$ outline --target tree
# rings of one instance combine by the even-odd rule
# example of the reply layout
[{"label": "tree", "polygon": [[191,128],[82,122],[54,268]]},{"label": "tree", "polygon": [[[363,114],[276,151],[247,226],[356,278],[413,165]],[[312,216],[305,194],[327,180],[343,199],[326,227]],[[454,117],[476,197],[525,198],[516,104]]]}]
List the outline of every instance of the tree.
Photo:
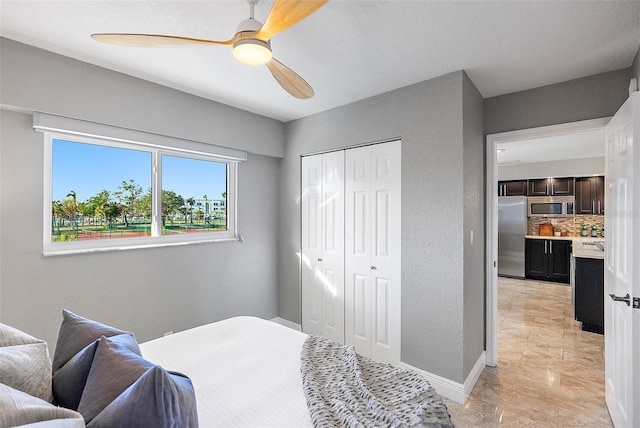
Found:
[{"label": "tree", "polygon": [[125,227],[129,227],[129,217],[135,215],[135,207],[141,196],[143,191],[142,187],[136,184],[134,180],[130,179],[129,181],[123,181],[116,192],[114,192],[114,195],[118,201],[120,208],[120,213],[123,217]]},{"label": "tree", "polygon": [[193,224],[193,207],[195,203],[195,199],[192,197],[190,197],[186,199],[186,204],[188,205],[189,209],[189,213],[190,223]]},{"label": "tree", "polygon": [[173,190],[167,191],[162,189],[162,217],[168,216],[173,225],[173,216],[178,213],[181,206],[185,204],[183,197],[177,194]]},{"label": "tree", "polygon": [[104,219],[105,224],[105,228],[107,228],[110,220],[112,217],[107,216],[107,207],[110,202],[110,192],[107,190],[102,190],[97,194],[89,198],[85,203],[85,209],[90,216],[95,217],[100,217]]},{"label": "tree", "polygon": [[149,188],[147,193],[138,200],[135,207],[135,212],[142,214],[145,218],[150,218],[152,214],[152,197],[151,188]]},{"label": "tree", "polygon": [[121,215],[121,206],[118,204],[114,202],[108,202],[105,207],[105,216],[107,224],[114,220],[120,215]]},{"label": "tree", "polygon": [[74,227],[78,211],[78,208],[76,198],[76,193],[71,190],[67,196],[67,199],[63,199],[62,201],[54,201],[52,204],[53,208],[54,216],[68,221],[71,227],[72,227],[77,239],[77,229]]}]

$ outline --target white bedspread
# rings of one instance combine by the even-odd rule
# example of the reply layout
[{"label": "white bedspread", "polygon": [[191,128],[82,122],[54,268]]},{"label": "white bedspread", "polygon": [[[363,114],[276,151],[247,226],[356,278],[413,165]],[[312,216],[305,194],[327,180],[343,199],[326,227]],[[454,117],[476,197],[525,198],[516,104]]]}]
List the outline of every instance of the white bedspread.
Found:
[{"label": "white bedspread", "polygon": [[200,427],[297,427],[312,426],[303,391],[300,367],[300,352],[307,335],[275,323],[252,317],[237,317],[195,328],[140,344],[143,357],[167,369],[183,373],[190,377],[195,389]]}]

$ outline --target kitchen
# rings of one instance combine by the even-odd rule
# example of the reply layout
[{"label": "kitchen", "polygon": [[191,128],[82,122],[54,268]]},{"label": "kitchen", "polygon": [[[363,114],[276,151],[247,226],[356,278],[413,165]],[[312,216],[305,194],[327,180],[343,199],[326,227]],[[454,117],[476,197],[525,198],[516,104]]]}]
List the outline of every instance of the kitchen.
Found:
[{"label": "kitchen", "polygon": [[603,334],[604,328],[603,302],[604,272],[604,241],[605,237],[604,212],[604,130],[598,129],[564,135],[498,144],[498,275],[502,278],[518,278],[528,280],[547,281],[570,286],[575,320],[580,322],[582,330]]}]

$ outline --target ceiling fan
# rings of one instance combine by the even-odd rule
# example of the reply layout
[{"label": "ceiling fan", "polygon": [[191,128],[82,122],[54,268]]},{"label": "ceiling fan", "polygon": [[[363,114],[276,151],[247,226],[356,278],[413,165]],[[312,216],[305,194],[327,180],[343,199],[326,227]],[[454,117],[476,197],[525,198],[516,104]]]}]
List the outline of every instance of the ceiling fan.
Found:
[{"label": "ceiling fan", "polygon": [[200,45],[205,44],[224,45],[233,47],[233,57],[246,64],[253,65],[265,64],[277,82],[295,98],[306,99],[313,97],[314,92],[310,85],[301,77],[272,56],[270,39],[278,33],[306,18],[329,0],[276,0],[264,24],[254,19],[255,4],[259,0],[247,0],[250,7],[250,18],[241,22],[238,26],[234,37],[225,41],[219,41],[166,35],[146,34],[114,33],[97,33],[90,35],[94,39],[101,42],[118,45],[145,47],[164,47],[180,45]]}]

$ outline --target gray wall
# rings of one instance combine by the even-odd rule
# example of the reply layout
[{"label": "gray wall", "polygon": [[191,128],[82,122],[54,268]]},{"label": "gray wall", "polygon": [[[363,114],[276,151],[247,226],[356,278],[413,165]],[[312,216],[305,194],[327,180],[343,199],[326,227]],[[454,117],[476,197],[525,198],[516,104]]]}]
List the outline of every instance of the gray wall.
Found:
[{"label": "gray wall", "polygon": [[485,302],[485,230],[484,155],[483,132],[483,99],[472,81],[464,73],[463,84],[463,197],[464,221],[463,245],[464,251],[464,285],[463,306],[464,310],[463,323],[464,330],[463,341],[463,372],[466,376],[471,370],[485,348],[484,340]]},{"label": "gray wall", "polygon": [[179,137],[213,143],[251,151],[259,143],[272,154],[284,153],[284,129],[280,122],[233,109],[154,84],[3,39],[1,57],[0,173],[0,322],[12,325],[48,341],[53,351],[63,308],[135,332],[140,341],[152,339],[168,331],[177,331],[241,314],[270,318],[278,315],[277,254],[276,250],[278,207],[275,193],[278,186],[280,158],[249,153],[248,160],[239,166],[238,203],[239,226],[245,242],[229,242],[51,257],[42,257],[43,169],[43,135],[33,131],[30,110],[34,109]]},{"label": "gray wall", "polygon": [[498,165],[498,180],[511,180],[535,178],[558,177],[577,177],[595,175],[604,175],[605,171],[605,157],[596,157],[592,158],[588,158],[565,160],[531,163],[522,163],[511,165]]},{"label": "gray wall", "polygon": [[631,72],[633,77],[640,78],[640,48],[639,48],[634,58],[631,68]]},{"label": "gray wall", "polygon": [[613,116],[618,109],[628,97],[628,89],[631,76],[631,69],[624,69],[600,74],[524,91],[485,99],[484,104],[485,122],[484,120],[485,134],[490,134],[598,118]]},{"label": "gray wall", "polygon": [[[484,247],[481,229],[484,221],[483,211],[475,211],[474,204],[482,206],[481,195],[472,195],[475,185],[465,185],[463,169],[470,167],[469,178],[482,176],[482,107],[479,96],[464,72],[456,72],[288,123],[286,127],[287,146],[281,169],[280,206],[280,316],[300,323],[299,263],[296,253],[299,249],[300,231],[300,208],[297,202],[300,191],[300,155],[396,137],[402,138],[402,361],[457,382],[463,382],[468,373],[466,361],[477,360],[483,348],[484,326],[482,316],[484,298],[475,298],[483,293],[484,278],[466,278],[465,273],[465,255],[481,261],[484,257]],[[480,224],[475,245],[471,250],[464,243],[465,228]],[[464,209],[467,190],[470,198],[477,198],[469,207],[470,214]],[[474,325],[464,324],[468,309]],[[464,307],[464,292],[469,292],[469,307]],[[469,340],[470,346],[463,350],[463,340]]]},{"label": "gray wall", "polygon": [[0,101],[3,105],[58,115],[169,136],[240,149],[259,154],[280,157],[284,154],[284,134],[281,122],[145,81],[4,38],[0,38],[0,74]]}]

